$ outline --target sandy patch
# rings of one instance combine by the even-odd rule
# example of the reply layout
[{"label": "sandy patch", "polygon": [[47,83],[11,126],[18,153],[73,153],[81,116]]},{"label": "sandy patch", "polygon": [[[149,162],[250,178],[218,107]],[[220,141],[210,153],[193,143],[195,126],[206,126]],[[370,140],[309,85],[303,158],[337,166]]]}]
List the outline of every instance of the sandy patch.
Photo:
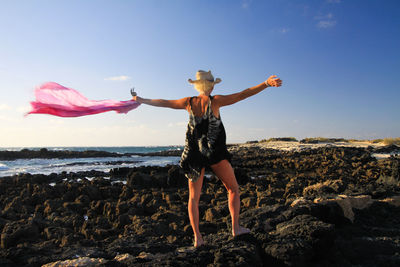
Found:
[{"label": "sandy patch", "polygon": [[293,142],[279,141],[272,141],[268,142],[245,144],[234,144],[234,146],[230,148],[234,151],[239,148],[248,147],[258,147],[264,149],[273,149],[287,151],[300,151],[308,149],[313,149],[325,147],[355,147],[366,148],[370,146],[376,148],[386,146],[383,144],[379,143],[359,142],[342,142],[328,143],[308,144],[297,142],[291,141]]}]

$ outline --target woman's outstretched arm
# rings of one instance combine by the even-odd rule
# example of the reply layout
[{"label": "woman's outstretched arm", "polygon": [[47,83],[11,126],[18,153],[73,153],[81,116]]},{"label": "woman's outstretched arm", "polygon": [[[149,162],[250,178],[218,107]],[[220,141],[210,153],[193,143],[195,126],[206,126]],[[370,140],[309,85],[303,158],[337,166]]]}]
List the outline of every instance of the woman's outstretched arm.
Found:
[{"label": "woman's outstretched arm", "polygon": [[189,102],[190,97],[186,97],[181,99],[175,100],[155,99],[148,99],[142,98],[138,96],[134,96],[133,99],[134,100],[142,104],[145,104],[160,107],[164,107],[176,109],[186,109]]},{"label": "woman's outstretched arm", "polygon": [[262,91],[269,86],[275,87],[279,87],[282,85],[282,81],[275,75],[272,75],[264,82],[260,84],[250,88],[244,90],[238,93],[233,94],[229,95],[218,95],[214,96],[214,101],[217,105],[221,107],[224,106],[231,105],[237,102],[245,99],[258,93]]}]

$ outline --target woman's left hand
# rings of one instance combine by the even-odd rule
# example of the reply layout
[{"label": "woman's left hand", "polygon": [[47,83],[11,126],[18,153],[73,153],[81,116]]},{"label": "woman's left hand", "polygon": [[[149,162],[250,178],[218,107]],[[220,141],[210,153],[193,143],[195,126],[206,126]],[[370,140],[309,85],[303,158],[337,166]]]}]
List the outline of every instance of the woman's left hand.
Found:
[{"label": "woman's left hand", "polygon": [[280,87],[282,84],[282,80],[275,75],[270,76],[265,82],[268,85],[274,87]]}]

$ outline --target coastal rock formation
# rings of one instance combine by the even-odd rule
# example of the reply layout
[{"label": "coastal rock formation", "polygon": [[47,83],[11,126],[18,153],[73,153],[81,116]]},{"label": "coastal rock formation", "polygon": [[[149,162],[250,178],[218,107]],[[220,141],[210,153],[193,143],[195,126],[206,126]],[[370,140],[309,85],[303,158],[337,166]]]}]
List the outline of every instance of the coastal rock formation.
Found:
[{"label": "coastal rock formation", "polygon": [[37,158],[47,158],[45,159],[54,158],[61,158],[59,159],[68,158],[87,158],[110,157],[116,157],[137,155],[144,156],[180,156],[182,152],[181,150],[167,150],[158,152],[138,153],[116,153],[104,151],[92,150],[79,151],[65,150],[49,150],[46,148],[42,148],[38,150],[28,149],[23,149],[19,151],[7,151],[9,150],[0,151],[0,160],[30,159]]},{"label": "coastal rock formation", "polygon": [[21,159],[44,158],[81,158],[102,157],[120,157],[121,154],[102,151],[86,150],[88,151],[61,151],[63,150],[57,151],[50,150],[43,148],[39,150],[35,150],[23,149],[20,151],[0,151],[0,160],[10,160]]},{"label": "coastal rock formation", "polygon": [[192,232],[187,214],[187,180],[177,166],[124,168],[113,170],[109,173],[68,173],[45,175],[24,174],[0,179],[0,229],[1,235],[0,266],[28,265],[32,266],[70,264],[90,266],[176,266],[180,265],[217,266],[400,266],[400,219],[399,158],[395,157],[379,160],[374,159],[367,149],[351,148],[328,148],[295,152],[282,152],[254,147],[236,150],[232,162],[240,184],[242,206],[241,223],[251,229],[251,233],[233,238],[230,233],[230,220],[226,191],[221,182],[212,174],[204,180],[203,191],[200,201],[200,228],[207,245],[197,249],[192,248]]}]

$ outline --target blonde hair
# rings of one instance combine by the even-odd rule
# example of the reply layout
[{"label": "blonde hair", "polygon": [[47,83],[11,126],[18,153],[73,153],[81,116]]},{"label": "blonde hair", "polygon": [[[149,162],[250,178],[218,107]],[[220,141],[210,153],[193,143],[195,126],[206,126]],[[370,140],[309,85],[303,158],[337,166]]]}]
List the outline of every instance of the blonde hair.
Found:
[{"label": "blonde hair", "polygon": [[197,71],[196,76],[197,80],[188,79],[189,83],[192,83],[197,91],[200,93],[206,93],[204,94],[210,93],[213,89],[215,84],[221,82],[221,78],[214,79],[214,76],[212,75],[210,70],[207,72],[202,70],[198,70],[200,71]]},{"label": "blonde hair", "polygon": [[214,82],[212,82],[205,80],[203,80],[193,84],[195,88],[199,93],[203,93],[205,94],[209,93],[213,90],[214,86]]}]

